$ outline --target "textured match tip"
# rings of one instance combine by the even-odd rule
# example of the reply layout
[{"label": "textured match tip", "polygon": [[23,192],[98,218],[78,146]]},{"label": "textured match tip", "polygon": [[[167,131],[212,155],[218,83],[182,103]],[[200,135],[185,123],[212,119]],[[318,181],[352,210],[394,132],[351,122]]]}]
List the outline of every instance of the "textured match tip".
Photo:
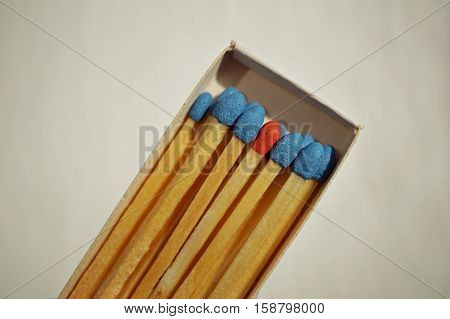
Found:
[{"label": "textured match tip", "polygon": [[213,110],[216,106],[219,101],[231,95],[239,92],[235,87],[231,87],[231,86],[222,91],[213,103],[211,107],[211,110]]},{"label": "textured match tip", "polygon": [[259,155],[264,156],[282,136],[282,129],[279,123],[275,121],[270,121],[263,125],[257,137],[252,146],[253,148]]},{"label": "textured match tip", "polygon": [[281,138],[276,144],[273,148],[271,152],[271,159],[273,160],[281,166],[285,168],[289,166],[292,163],[299,153],[301,149],[305,147],[312,142],[312,137],[308,135],[304,135],[297,133],[288,133]]},{"label": "textured match tip", "polygon": [[231,94],[222,98],[222,99],[218,100],[216,105],[212,111],[212,115],[222,124],[230,126],[234,124],[234,123],[238,118],[245,110],[246,106],[246,100],[243,94],[239,92]]},{"label": "textured match tip", "polygon": [[305,179],[324,180],[329,174],[332,170],[334,166],[334,149],[328,145],[324,146],[317,142],[313,142],[300,151],[299,155],[294,161],[292,165],[293,171]]},{"label": "textured match tip", "polygon": [[201,120],[211,105],[213,99],[211,94],[208,92],[204,92],[198,96],[191,108],[189,112],[189,116],[195,121],[197,122]]},{"label": "textured match tip", "polygon": [[234,87],[229,87],[223,91],[217,98],[217,101],[219,101],[224,98],[228,96],[240,92]]},{"label": "textured match tip", "polygon": [[249,143],[255,139],[259,132],[264,121],[265,115],[265,110],[262,106],[254,102],[247,105],[246,109],[240,116],[236,122],[233,131],[236,136],[245,143]]}]

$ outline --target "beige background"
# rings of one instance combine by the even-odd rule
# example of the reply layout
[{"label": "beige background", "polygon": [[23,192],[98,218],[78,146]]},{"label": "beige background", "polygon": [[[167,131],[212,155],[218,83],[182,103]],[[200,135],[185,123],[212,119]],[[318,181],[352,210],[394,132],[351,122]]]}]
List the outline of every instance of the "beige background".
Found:
[{"label": "beige background", "polygon": [[[139,126],[154,125],[161,133],[172,118],[133,91],[130,87],[161,106],[170,114],[175,114],[210,63],[232,38],[249,51],[304,87],[317,88],[440,6],[444,1],[187,1],[26,1],[0,0],[0,247],[2,255],[0,266],[0,296],[5,296],[44,271],[42,275],[9,296],[13,298],[56,297],[88,247],[79,248],[96,235],[139,168]],[[443,8],[317,92],[317,96],[334,105],[337,109],[365,126],[362,135],[314,214],[261,291],[260,297],[358,298],[363,297],[438,298],[450,295],[450,210],[448,205],[450,178],[450,127],[447,122],[450,116],[450,4]]]}]

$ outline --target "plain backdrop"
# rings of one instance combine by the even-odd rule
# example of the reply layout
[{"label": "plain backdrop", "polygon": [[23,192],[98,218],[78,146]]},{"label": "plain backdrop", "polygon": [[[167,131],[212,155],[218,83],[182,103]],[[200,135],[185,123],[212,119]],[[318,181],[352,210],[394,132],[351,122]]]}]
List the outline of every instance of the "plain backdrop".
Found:
[{"label": "plain backdrop", "polygon": [[[172,118],[146,100],[151,99],[171,115],[176,113],[206,69],[231,39],[299,85],[314,89],[335,78],[315,94],[344,114],[365,126],[356,145],[317,208],[313,215],[258,295],[263,298],[442,298],[450,295],[450,221],[449,196],[450,174],[450,62],[450,4],[429,15],[446,0],[422,1],[135,1],[0,0],[0,285],[0,295],[12,298],[56,297],[139,169],[139,126],[155,126],[161,133]],[[397,38],[367,58],[370,53],[399,34]]]}]

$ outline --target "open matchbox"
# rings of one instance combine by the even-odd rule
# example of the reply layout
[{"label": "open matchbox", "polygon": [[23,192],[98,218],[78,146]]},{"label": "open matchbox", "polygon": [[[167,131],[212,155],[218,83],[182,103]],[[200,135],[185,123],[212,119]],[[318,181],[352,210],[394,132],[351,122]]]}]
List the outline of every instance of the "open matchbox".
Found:
[{"label": "open matchbox", "polygon": [[[291,243],[311,214],[315,206],[339,169],[359,133],[360,127],[327,105],[311,95],[305,90],[285,78],[232,42],[217,58],[202,77],[161,139],[105,224],[100,234],[93,243],[60,294],[60,298],[68,297],[73,288],[100,248],[144,182],[152,168],[177,132],[192,104],[200,93],[207,91],[216,96],[226,88],[232,85],[245,94],[248,101],[257,101],[266,108],[266,121],[274,117],[289,128],[294,127],[308,129],[308,132],[298,132],[311,134],[319,143],[332,145],[336,151],[338,161],[332,173],[319,187],[314,193],[308,204],[287,231],[282,241],[275,252],[269,259],[250,290],[245,297],[252,298],[256,296],[259,290]],[[294,104],[294,106],[284,111],[286,107]]]}]

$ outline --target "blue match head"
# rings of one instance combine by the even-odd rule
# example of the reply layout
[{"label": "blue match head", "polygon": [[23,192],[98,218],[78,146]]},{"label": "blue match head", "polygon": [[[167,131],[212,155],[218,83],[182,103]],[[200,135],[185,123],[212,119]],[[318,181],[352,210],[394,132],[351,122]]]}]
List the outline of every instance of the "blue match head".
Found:
[{"label": "blue match head", "polygon": [[239,92],[235,87],[231,87],[231,86],[222,91],[213,103],[211,107],[211,110],[213,110],[217,104],[221,99],[226,98],[226,97]]},{"label": "blue match head", "polygon": [[293,171],[305,179],[316,179],[323,167],[322,157],[324,153],[324,149],[322,145],[317,142],[313,142],[306,147],[300,152],[298,156],[294,161],[292,165]]},{"label": "blue match head", "polygon": [[246,100],[243,94],[239,92],[232,94],[228,95],[220,99],[215,106],[212,111],[212,115],[222,124],[230,126],[233,125],[240,115],[245,111],[246,107]]},{"label": "blue match head", "polygon": [[211,94],[208,92],[204,92],[198,96],[191,108],[188,114],[193,120],[197,122],[201,120],[211,105],[213,99]]},{"label": "blue match head", "polygon": [[332,170],[334,165],[334,151],[332,147],[327,145],[325,147],[321,144],[317,142],[313,142],[300,151],[299,156],[293,161],[292,168],[295,173],[301,176],[305,179],[324,180]]},{"label": "blue match head", "polygon": [[265,110],[262,106],[255,102],[248,104],[245,111],[242,113],[236,122],[233,131],[236,136],[246,144],[254,140],[257,136],[261,128],[264,121],[265,115]]},{"label": "blue match head", "polygon": [[217,101],[218,101],[228,96],[239,92],[235,87],[231,87],[231,86],[222,91],[222,93],[217,97]]},{"label": "blue match head", "polygon": [[297,156],[302,148],[312,142],[309,138],[305,138],[302,134],[296,133],[289,133],[285,135],[276,143],[271,152],[271,159],[273,160],[281,166],[285,168],[288,167]]}]

